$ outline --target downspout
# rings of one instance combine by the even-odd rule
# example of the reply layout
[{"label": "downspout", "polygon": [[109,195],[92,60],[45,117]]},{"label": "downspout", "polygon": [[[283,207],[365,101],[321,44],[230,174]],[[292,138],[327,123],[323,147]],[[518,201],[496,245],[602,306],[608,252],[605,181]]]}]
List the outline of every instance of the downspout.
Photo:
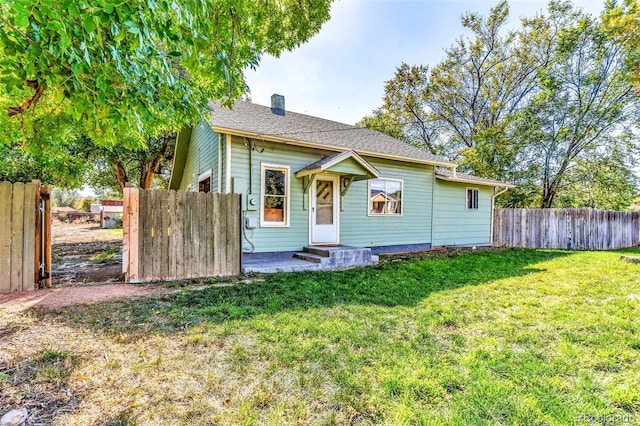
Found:
[{"label": "downspout", "polygon": [[432,181],[432,201],[431,224],[431,231],[430,242],[432,248],[433,246],[434,238],[435,216],[435,204],[436,178],[435,176],[436,166],[433,166]]},{"label": "downspout", "polygon": [[[252,194],[252,174],[253,162],[252,153],[254,148],[251,140],[247,140],[245,138],[248,151],[248,164],[249,168],[248,175],[248,188],[246,188],[246,193],[243,193],[244,199],[242,202],[243,209],[242,212],[243,219],[241,225],[242,235],[245,241],[250,245],[250,249],[246,250],[242,249],[242,253],[253,253],[255,250],[255,246],[248,236],[246,230],[246,221],[248,210],[247,204],[251,194]],[[252,235],[253,237],[253,230]]]},{"label": "downspout", "polygon": [[251,143],[249,140],[249,152],[248,156],[249,164],[249,171],[248,175],[249,183],[248,194],[252,194],[252,177],[253,161],[252,157],[253,147],[252,148]]},{"label": "downspout", "polygon": [[225,188],[225,192],[230,194],[231,190],[231,134],[226,134],[226,167]]},{"label": "downspout", "polygon": [[217,173],[217,192],[221,194],[222,174],[222,134],[218,133],[218,147],[217,152],[218,150]]},{"label": "downspout", "polygon": [[495,192],[495,191],[497,187],[494,187],[494,194],[492,195],[491,202],[491,207],[490,240],[490,245],[493,246],[494,240],[494,226],[495,206],[495,197],[496,197],[506,192],[510,188],[506,187],[501,190],[502,191]]}]

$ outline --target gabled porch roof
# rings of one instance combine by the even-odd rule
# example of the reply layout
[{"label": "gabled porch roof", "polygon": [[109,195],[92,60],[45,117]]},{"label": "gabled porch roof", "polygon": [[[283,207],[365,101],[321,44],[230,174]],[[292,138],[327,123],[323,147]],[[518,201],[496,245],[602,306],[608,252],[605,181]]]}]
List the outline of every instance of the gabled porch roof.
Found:
[{"label": "gabled porch roof", "polygon": [[379,171],[353,150],[344,152],[332,155],[310,164],[295,172],[295,176],[299,178],[316,174],[322,172],[334,172],[338,174],[352,176],[354,180],[363,180],[380,177]]}]

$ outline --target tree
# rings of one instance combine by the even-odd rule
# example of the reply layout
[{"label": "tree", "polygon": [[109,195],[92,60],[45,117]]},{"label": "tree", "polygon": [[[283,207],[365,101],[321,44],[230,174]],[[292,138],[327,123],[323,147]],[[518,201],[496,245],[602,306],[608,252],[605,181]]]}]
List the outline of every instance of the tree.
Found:
[{"label": "tree", "polygon": [[4,104],[13,125],[20,125],[26,112],[33,111],[43,98],[49,96],[55,103],[53,108],[83,125],[85,134],[100,143],[116,143],[121,133],[135,129],[139,139],[177,130],[182,124],[193,122],[205,111],[207,102],[212,99],[225,99],[229,103],[247,91],[243,71],[258,64],[262,54],[279,55],[282,51],[294,48],[316,34],[329,16],[329,0],[278,0],[263,2],[251,0],[184,0],[128,1],[102,0],[96,3],[85,0],[13,0],[0,3],[0,82],[4,86],[9,102]]},{"label": "tree", "polygon": [[161,187],[167,187],[169,170],[173,157],[176,135],[168,135],[155,138],[147,138],[144,147],[130,149],[120,146],[108,146],[94,152],[92,156],[93,165],[89,173],[88,181],[91,186],[102,188],[115,188],[120,194],[128,182],[137,187],[147,189],[152,187],[154,183]]},{"label": "tree", "polygon": [[[42,108],[27,116],[23,117],[22,124],[29,129],[29,143],[25,145],[20,133],[20,129],[9,125],[5,126],[0,118],[0,126],[3,130],[0,134],[0,180],[7,180],[13,182],[28,182],[34,179],[38,179],[44,184],[55,184],[59,186],[76,188],[82,186],[84,175],[88,167],[88,159],[90,150],[89,139],[82,137],[70,118],[51,113],[47,113],[50,107],[49,98],[44,97],[41,102]],[[0,103],[7,99],[0,96]]]},{"label": "tree", "polygon": [[[362,121],[360,125],[373,126],[381,124],[390,134],[402,132],[402,138],[459,163],[461,169],[481,176],[515,183],[517,187],[499,199],[498,204],[514,207],[552,207],[558,195],[562,195],[561,203],[590,204],[622,206],[628,199],[628,190],[633,184],[631,169],[637,154],[627,130],[637,122],[637,102],[632,96],[621,43],[607,39],[599,22],[575,9],[570,1],[550,1],[547,13],[541,13],[530,19],[522,19],[520,29],[507,32],[504,27],[508,16],[508,4],[502,0],[485,18],[471,12],[463,16],[462,24],[473,36],[460,38],[446,53],[444,60],[433,67],[400,65],[392,79],[386,83],[384,105]],[[598,172],[589,177],[593,185],[615,181],[617,200],[602,201],[607,197],[586,194],[576,178],[590,176],[584,172],[591,162]]]},{"label": "tree", "polygon": [[380,131],[398,139],[402,139],[416,146],[425,148],[430,152],[437,155],[442,153],[443,147],[438,139],[440,127],[430,116],[424,100],[424,94],[428,83],[429,71],[427,67],[419,66],[413,66],[403,63],[395,72],[394,78],[385,83],[385,94],[382,107],[374,110],[372,115],[363,118],[357,125]]},{"label": "tree", "polygon": [[59,188],[53,188],[51,196],[52,202],[53,207],[70,207],[75,208],[82,205],[82,198],[77,190],[67,190]]},{"label": "tree", "polygon": [[537,169],[541,192],[540,207],[551,208],[565,177],[571,170],[588,159],[607,158],[610,151],[632,155],[624,143],[620,143],[622,130],[633,122],[636,107],[621,51],[622,47],[606,38],[597,22],[589,17],[573,13],[563,4],[555,10],[552,3],[551,8],[552,15],[546,22],[566,21],[565,16],[571,16],[570,26],[565,24],[554,41],[552,61],[538,73],[539,89],[535,97],[522,112],[517,121],[514,136],[536,147],[520,158]]},{"label": "tree", "polygon": [[[476,145],[488,138],[483,133],[495,135],[505,129],[504,120],[521,106],[535,87],[535,71],[540,66],[539,58],[518,44],[518,34],[512,31],[505,32],[509,10],[507,2],[503,0],[491,9],[489,16],[485,18],[476,13],[466,13],[462,18],[462,26],[471,31],[472,37],[461,37],[447,50],[445,59],[430,70],[425,66],[411,66],[404,64],[397,68],[394,78],[385,83],[385,94],[383,107],[373,116],[388,123],[387,128],[395,128],[389,122],[398,122],[402,128],[404,139],[419,146],[423,146],[434,154],[443,155],[454,161],[459,161],[463,169],[482,176],[493,176],[498,167],[491,166],[491,162],[500,162],[485,147],[476,152]],[[371,125],[365,119],[359,125]],[[504,153],[507,146],[498,151]]]},{"label": "tree", "polygon": [[633,83],[637,86],[640,85],[640,2],[637,0],[623,0],[622,5],[615,1],[607,1],[607,6],[602,18],[606,32],[625,47],[627,63],[630,69]]},{"label": "tree", "polygon": [[558,192],[556,207],[572,207],[576,205],[598,209],[623,210],[629,208],[638,193],[637,184],[638,180],[625,163],[612,157],[598,158],[591,161],[582,161],[569,171],[564,179],[566,183]]}]

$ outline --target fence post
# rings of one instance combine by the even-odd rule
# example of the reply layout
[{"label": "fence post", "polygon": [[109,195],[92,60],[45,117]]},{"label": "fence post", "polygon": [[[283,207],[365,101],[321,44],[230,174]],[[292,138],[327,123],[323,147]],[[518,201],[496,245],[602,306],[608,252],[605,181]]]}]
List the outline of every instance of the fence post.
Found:
[{"label": "fence post", "polygon": [[11,243],[12,217],[11,213],[12,201],[12,186],[10,182],[0,182],[0,293],[7,293],[11,291]]},{"label": "fence post", "polygon": [[47,288],[51,287],[52,281],[52,266],[51,233],[51,199],[52,187],[49,185],[41,187],[40,195],[44,201],[43,230],[43,240],[44,247],[43,252],[44,256],[43,260],[43,275],[42,284]]}]

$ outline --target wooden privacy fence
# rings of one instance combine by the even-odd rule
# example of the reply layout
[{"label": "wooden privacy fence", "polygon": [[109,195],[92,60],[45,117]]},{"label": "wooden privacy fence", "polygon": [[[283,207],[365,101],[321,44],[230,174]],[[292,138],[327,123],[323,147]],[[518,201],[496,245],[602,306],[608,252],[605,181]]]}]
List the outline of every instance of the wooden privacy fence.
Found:
[{"label": "wooden privacy fence", "polygon": [[241,269],[240,198],[239,194],[227,194],[158,190],[142,190],[134,188],[125,188],[123,207],[123,272],[127,282],[140,282],[234,275],[239,274]]},{"label": "wooden privacy fence", "polygon": [[46,286],[50,286],[51,282],[50,274],[51,270],[51,213],[50,198],[51,188],[47,186],[41,187],[38,180],[31,183],[20,183],[0,182],[0,293],[5,293],[38,289],[40,283]]},{"label": "wooden privacy fence", "polygon": [[640,242],[640,212],[625,212],[588,209],[496,209],[494,216],[494,245],[508,247],[577,249],[592,250],[604,250],[638,246]]}]

